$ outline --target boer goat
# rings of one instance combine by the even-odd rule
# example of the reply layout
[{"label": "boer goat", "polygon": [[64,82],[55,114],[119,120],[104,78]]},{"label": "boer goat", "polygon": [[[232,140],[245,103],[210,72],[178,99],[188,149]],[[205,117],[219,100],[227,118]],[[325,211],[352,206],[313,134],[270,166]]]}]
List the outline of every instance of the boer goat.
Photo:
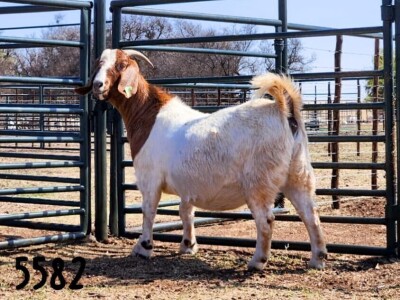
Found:
[{"label": "boer goat", "polygon": [[[137,184],[143,196],[143,231],[131,254],[150,258],[153,248],[152,227],[162,192],[178,195],[181,199],[180,214],[183,224],[183,236],[179,252],[195,254],[198,248],[194,230],[194,206],[210,210],[231,210],[247,204],[256,222],[257,238],[255,254],[248,265],[249,269],[262,269],[270,256],[271,240],[274,221],[272,210],[276,194],[281,190],[294,206],[304,223],[309,233],[312,255],[309,266],[315,268],[323,268],[327,252],[315,203],[313,202],[315,179],[308,152],[306,131],[301,116],[301,97],[291,80],[283,76],[268,74],[253,78],[252,84],[257,89],[255,99],[240,105],[223,109],[211,114],[201,113],[184,104],[179,98],[149,83],[144,79],[134,58],[139,58],[151,63],[143,54],[134,50],[106,50],[101,54],[89,85],[75,90],[82,95],[91,91],[97,99],[109,101],[120,113],[125,123],[137,178]],[[266,92],[276,100],[272,101],[262,97]]]}]

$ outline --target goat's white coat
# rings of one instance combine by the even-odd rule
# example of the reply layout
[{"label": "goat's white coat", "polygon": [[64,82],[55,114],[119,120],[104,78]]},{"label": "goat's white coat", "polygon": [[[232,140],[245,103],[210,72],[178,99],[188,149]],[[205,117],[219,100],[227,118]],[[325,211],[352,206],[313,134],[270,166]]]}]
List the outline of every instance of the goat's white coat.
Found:
[{"label": "goat's white coat", "polygon": [[[222,110],[212,114],[204,114],[191,109],[176,97],[161,109],[148,139],[134,161],[138,187],[142,192],[162,189],[167,192],[179,195],[181,199],[203,209],[218,210],[233,209],[245,204],[247,196],[244,191],[250,190],[255,182],[270,182],[279,181],[281,186],[269,186],[274,189],[271,193],[277,193],[283,186],[285,182],[283,178],[288,172],[294,141],[286,119],[278,113],[276,107],[269,107],[273,102],[266,99],[258,99],[250,101],[240,106],[236,106]],[[285,136],[275,134],[282,131]]]}]

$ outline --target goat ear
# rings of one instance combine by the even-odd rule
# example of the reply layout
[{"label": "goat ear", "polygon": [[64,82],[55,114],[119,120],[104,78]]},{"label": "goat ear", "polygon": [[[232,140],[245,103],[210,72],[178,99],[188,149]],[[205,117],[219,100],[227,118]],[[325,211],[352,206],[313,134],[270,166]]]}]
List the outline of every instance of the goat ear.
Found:
[{"label": "goat ear", "polygon": [[128,99],[129,98],[133,95],[136,94],[138,87],[138,76],[139,70],[137,66],[130,64],[129,64],[127,68],[122,72],[121,73],[120,81],[118,87],[118,91],[122,94]]},{"label": "goat ear", "polygon": [[92,89],[93,85],[93,80],[99,69],[99,60],[98,58],[95,62],[94,66],[95,66],[94,70],[90,78],[89,82],[86,86],[74,88],[75,92],[81,95],[85,95],[89,93]]},{"label": "goat ear", "polygon": [[86,86],[82,87],[79,87],[74,89],[76,93],[77,93],[81,95],[85,95],[89,93],[92,89],[92,82],[90,82],[90,84]]}]

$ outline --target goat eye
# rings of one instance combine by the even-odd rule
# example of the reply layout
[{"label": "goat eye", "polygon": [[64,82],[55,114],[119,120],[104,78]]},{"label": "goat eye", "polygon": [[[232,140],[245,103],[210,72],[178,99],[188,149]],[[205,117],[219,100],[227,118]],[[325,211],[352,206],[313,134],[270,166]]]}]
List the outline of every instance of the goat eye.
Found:
[{"label": "goat eye", "polygon": [[117,71],[121,71],[125,69],[126,68],[126,64],[122,63],[120,63],[116,65],[116,67]]}]

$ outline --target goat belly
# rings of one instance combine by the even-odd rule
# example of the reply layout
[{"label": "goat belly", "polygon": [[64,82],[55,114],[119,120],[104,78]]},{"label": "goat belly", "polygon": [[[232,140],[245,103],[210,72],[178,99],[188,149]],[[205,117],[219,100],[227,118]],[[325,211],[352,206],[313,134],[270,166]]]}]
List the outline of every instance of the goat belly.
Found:
[{"label": "goat belly", "polygon": [[[232,185],[233,186],[225,186],[220,189],[215,195],[207,197],[203,197],[206,195],[200,195],[196,197],[189,197],[192,199],[188,199],[193,205],[199,208],[208,210],[221,211],[235,209],[246,204],[245,198],[242,192],[242,189]],[[182,201],[185,201],[185,198],[182,198]]]}]

